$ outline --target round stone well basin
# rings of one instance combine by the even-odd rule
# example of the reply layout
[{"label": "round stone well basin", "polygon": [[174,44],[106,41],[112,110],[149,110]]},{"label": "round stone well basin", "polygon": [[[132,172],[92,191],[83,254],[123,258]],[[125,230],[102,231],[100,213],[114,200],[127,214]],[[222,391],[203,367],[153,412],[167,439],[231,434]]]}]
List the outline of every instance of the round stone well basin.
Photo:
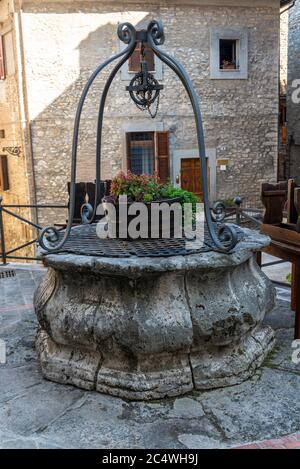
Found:
[{"label": "round stone well basin", "polygon": [[261,364],[274,344],[274,335],[271,327],[261,325],[266,312],[274,306],[274,287],[256,263],[254,253],[269,244],[269,238],[250,230],[244,229],[244,236],[232,253],[226,254],[211,251],[199,254],[153,258],[145,257],[113,258],[59,253],[45,255],[43,259],[48,271],[35,293],[34,304],[39,323],[37,338],[37,350],[43,374],[47,379],[130,399],[154,399],[181,395],[194,389],[203,390],[237,384],[250,377]]}]

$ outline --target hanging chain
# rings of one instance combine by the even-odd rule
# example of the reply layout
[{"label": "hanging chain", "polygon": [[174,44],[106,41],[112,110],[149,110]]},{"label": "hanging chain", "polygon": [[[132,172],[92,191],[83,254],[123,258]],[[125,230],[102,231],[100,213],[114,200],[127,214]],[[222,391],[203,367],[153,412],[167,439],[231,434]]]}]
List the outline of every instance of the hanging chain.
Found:
[{"label": "hanging chain", "polygon": [[[151,118],[155,118],[158,112],[160,99],[160,90],[163,89],[163,86],[159,84],[152,74],[148,72],[148,68],[146,58],[146,48],[144,43],[142,41],[140,52],[140,72],[137,73],[131,81],[129,86],[125,88],[130,92],[131,97],[138,109],[143,111],[147,111],[151,117]],[[154,111],[151,110],[151,106],[155,103],[155,107]]]},{"label": "hanging chain", "polygon": [[146,107],[141,105],[136,102],[135,103],[136,107],[140,110],[143,111],[147,111],[151,117],[152,118],[154,119],[156,116],[158,112],[160,99],[160,95],[159,94],[156,100],[155,108],[154,112],[152,112],[151,107],[153,103],[147,103]]},{"label": "hanging chain", "polygon": [[[151,104],[153,104],[149,102],[147,108],[146,108],[148,112],[151,117],[151,118],[155,118],[158,112],[159,104],[159,100],[160,96],[159,94],[156,100],[156,107],[154,112],[151,111]],[[145,46],[143,42],[141,45],[141,57],[143,61],[146,61],[146,57]]]}]

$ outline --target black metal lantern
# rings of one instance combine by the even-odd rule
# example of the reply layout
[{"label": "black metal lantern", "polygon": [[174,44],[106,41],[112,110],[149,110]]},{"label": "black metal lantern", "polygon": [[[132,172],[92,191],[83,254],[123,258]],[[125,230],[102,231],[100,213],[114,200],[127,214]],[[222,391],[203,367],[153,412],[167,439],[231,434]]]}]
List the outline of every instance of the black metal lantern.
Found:
[{"label": "black metal lantern", "polygon": [[[127,45],[125,49],[107,60],[96,68],[87,82],[80,98],[75,118],[72,149],[72,157],[69,214],[67,226],[62,234],[54,227],[47,227],[42,230],[39,237],[39,245],[47,252],[57,252],[61,250],[70,236],[74,219],[78,137],[82,110],[86,97],[91,86],[98,75],[104,68],[117,59],[121,59],[112,70],[102,91],[98,114],[96,148],[96,179],[94,207],[88,203],[84,204],[81,211],[83,224],[91,224],[95,219],[98,198],[100,191],[101,169],[101,149],[104,109],[106,98],[112,82],[118,72],[123,65],[132,55],[138,43],[141,43],[141,70],[135,75],[126,89],[139,109],[147,110],[153,118],[156,114],[159,103],[159,95],[162,87],[148,70],[147,62],[145,59],[144,48],[146,44],[162,62],[166,64],[179,78],[187,92],[194,112],[201,169],[204,207],[207,230],[212,241],[212,249],[224,252],[230,252],[238,241],[239,237],[237,226],[223,224],[224,212],[221,205],[214,206],[211,210],[209,202],[205,145],[202,118],[198,98],[190,78],[182,65],[175,59],[160,49],[165,39],[162,23],[153,19],[149,24],[146,30],[138,31],[129,23],[120,24],[117,31],[119,39]],[[150,109],[154,105],[154,112]]]}]

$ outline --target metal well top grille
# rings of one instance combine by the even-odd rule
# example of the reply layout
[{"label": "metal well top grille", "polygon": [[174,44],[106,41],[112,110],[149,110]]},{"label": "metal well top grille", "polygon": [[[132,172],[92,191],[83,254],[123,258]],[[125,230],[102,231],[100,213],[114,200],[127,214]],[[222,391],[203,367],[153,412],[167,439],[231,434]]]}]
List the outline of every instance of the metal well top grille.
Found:
[{"label": "metal well top grille", "polygon": [[[203,237],[197,237],[193,240],[179,239],[144,239],[134,240],[112,239],[100,239],[96,233],[96,223],[89,225],[83,225],[73,228],[68,239],[61,249],[53,252],[56,253],[68,253],[78,255],[125,258],[132,257],[160,257],[183,256],[191,254],[208,252],[216,249],[212,241],[206,228],[204,230],[204,243]],[[239,241],[243,238],[243,233],[241,229],[237,228]],[[47,255],[47,252],[42,251],[42,255]],[[60,232],[61,238],[64,232]],[[224,245],[227,245],[225,240]]]}]

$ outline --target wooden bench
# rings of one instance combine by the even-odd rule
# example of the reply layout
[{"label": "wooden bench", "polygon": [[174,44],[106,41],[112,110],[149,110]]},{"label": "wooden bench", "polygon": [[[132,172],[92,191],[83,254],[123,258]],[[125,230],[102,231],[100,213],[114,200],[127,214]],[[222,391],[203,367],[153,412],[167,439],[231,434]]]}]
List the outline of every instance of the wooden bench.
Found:
[{"label": "wooden bench", "polygon": [[[266,209],[263,222],[260,228],[261,232],[271,237],[271,244],[262,251],[271,255],[292,263],[291,308],[295,313],[295,339],[300,339],[300,216],[300,188],[296,186],[293,180],[276,184],[262,184],[261,199]],[[257,258],[259,265],[261,265],[261,253],[258,253]],[[284,218],[284,212],[286,212],[286,221]]]}]

